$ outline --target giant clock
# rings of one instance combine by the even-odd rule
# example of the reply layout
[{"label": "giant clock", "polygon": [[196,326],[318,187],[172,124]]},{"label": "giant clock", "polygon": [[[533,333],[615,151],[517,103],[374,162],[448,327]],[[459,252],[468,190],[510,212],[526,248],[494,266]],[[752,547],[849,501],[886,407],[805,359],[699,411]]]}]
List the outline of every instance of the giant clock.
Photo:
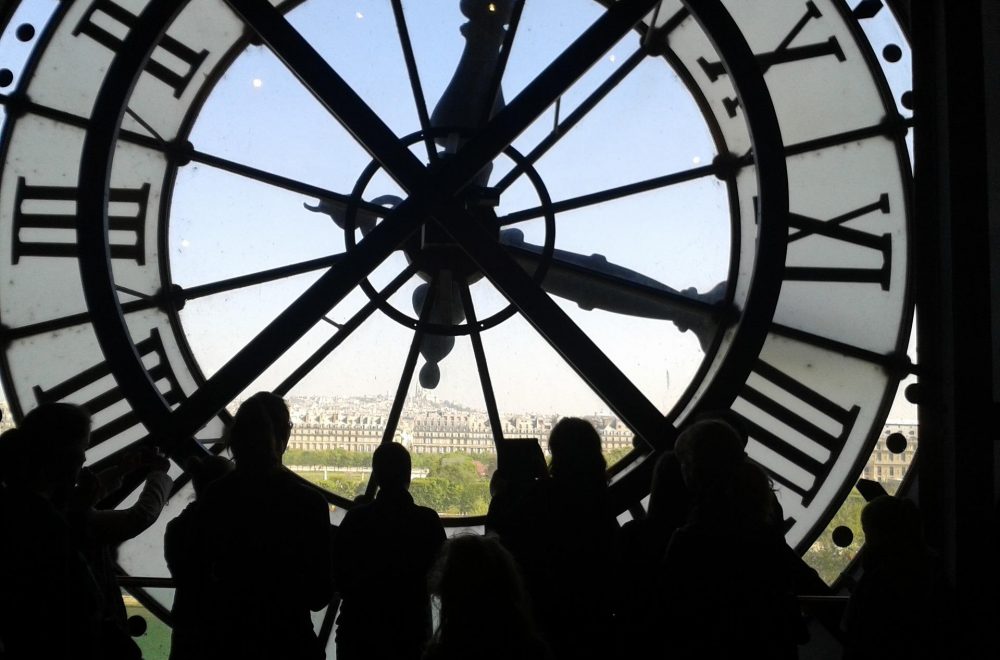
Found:
[{"label": "giant clock", "polygon": [[[652,456],[669,445],[683,422],[704,411],[729,408],[743,418],[751,436],[748,452],[772,475],[785,511],[788,541],[802,550],[819,534],[864,464],[905,369],[911,315],[907,128],[858,20],[841,0],[541,2],[459,0],[343,3],[251,0],[26,0],[4,10],[0,70],[0,315],[4,388],[16,415],[52,399],[83,403],[95,417],[90,463],[108,463],[134,443],[157,442],[178,462],[220,437],[226,406],[253,385],[291,392],[306,382],[343,393],[376,379],[392,401],[379,422],[390,441],[416,385],[454,397],[475,389],[494,437],[526,400],[562,414],[586,414],[594,401],[637,437],[635,450],[612,467],[612,490],[622,513],[642,506]],[[121,564],[135,574],[163,574],[156,529],[123,548]]]}]

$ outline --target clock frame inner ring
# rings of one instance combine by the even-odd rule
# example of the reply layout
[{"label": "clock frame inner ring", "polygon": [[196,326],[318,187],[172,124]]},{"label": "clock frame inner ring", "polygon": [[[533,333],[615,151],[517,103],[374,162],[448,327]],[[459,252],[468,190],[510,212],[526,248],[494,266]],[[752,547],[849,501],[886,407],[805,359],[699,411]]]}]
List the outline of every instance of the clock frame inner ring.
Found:
[{"label": "clock frame inner ring", "polygon": [[[483,273],[460,245],[455,242],[429,218],[422,221],[421,228],[401,246],[408,262],[417,266],[417,275],[431,285],[443,275],[470,286],[483,279]],[[544,241],[538,254],[538,261],[531,273],[533,280],[539,283],[543,281],[551,264],[555,247],[556,226],[552,200],[541,176],[531,163],[514,147],[508,145],[502,152],[531,184],[537,196],[544,223]],[[437,335],[462,336],[473,331],[463,314],[445,322],[406,313],[390,303],[380,294],[368,277],[360,282],[360,289],[390,318],[406,327]],[[493,238],[502,243],[523,244],[523,234],[517,229],[502,229],[494,210],[500,198],[491,198],[491,189],[470,185],[457,195],[464,203],[467,212],[484,226]],[[382,167],[373,160],[360,174],[344,211],[343,222],[345,246],[348,251],[357,247],[356,231],[360,231],[363,237],[379,219],[362,217],[360,205],[371,181]],[[515,306],[509,303],[500,310],[476,321],[475,326],[480,330],[492,328],[507,320],[517,313]],[[433,139],[465,134],[466,130],[436,127],[429,136]],[[400,139],[407,146],[423,142],[425,138],[424,132],[416,132]],[[424,304],[414,296],[414,309],[420,309]],[[373,200],[387,200],[390,196],[377,196]],[[456,300],[459,310],[462,302]]]}]

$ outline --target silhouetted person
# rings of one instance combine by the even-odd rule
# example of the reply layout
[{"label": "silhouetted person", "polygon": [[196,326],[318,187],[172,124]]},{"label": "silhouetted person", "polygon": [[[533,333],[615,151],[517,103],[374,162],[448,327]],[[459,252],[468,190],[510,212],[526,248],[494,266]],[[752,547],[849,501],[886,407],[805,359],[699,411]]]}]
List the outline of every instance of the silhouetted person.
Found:
[{"label": "silhouetted person", "polygon": [[[682,434],[683,440],[679,439],[675,452],[687,466],[692,489],[701,487],[708,488],[709,493],[717,490],[709,485],[720,479],[725,479],[729,470],[747,459],[746,451],[749,439],[745,423],[737,414],[730,410],[704,412],[690,427],[692,432]],[[786,544],[782,547],[787,569],[791,573],[795,594],[828,595],[832,593],[829,587],[814,568],[810,566],[791,548]],[[784,536],[784,514],[776,493],[770,489],[770,504],[767,521],[775,535]],[[832,626],[836,621],[828,621]]]},{"label": "silhouetted person", "polygon": [[562,418],[549,435],[550,478],[536,482],[533,494],[525,499],[520,516],[523,523],[517,539],[501,538],[522,568],[541,631],[555,659],[603,658],[610,654],[612,647],[612,576],[607,559],[614,556],[618,526],[607,496],[606,464],[601,449],[600,435],[588,421],[577,418]]},{"label": "silhouetted person", "polygon": [[411,461],[408,451],[397,442],[379,445],[374,452],[372,462],[372,478],[379,488],[373,501],[356,505],[346,515],[339,528],[335,548],[335,577],[342,599],[336,634],[338,660],[406,660],[420,658],[431,631],[431,616],[426,577],[446,537],[438,515],[431,509],[416,505],[408,492],[411,474]]},{"label": "silhouetted person", "polygon": [[742,443],[731,426],[713,419],[694,423],[677,440],[676,449],[684,476],[694,501],[690,522],[674,532],[661,567],[661,585],[663,655],[673,658],[767,658],[775,660],[797,658],[797,644],[804,632],[787,557],[787,545],[774,524],[773,493],[767,476],[759,467],[742,458]]},{"label": "silhouetted person", "polygon": [[861,521],[865,536],[865,544],[861,557],[864,571],[852,593],[845,616],[845,660],[889,660],[907,658],[928,659],[946,657],[941,651],[939,635],[941,630],[947,628],[945,619],[936,608],[939,594],[936,590],[937,578],[932,555],[924,542],[918,509],[910,500],[885,495],[874,499],[862,510]]},{"label": "silhouetted person", "polygon": [[5,432],[0,440],[3,487],[0,491],[0,525],[3,541],[0,545],[0,634],[7,658],[39,658],[104,659],[100,647],[100,620],[103,604],[96,582],[78,549],[65,516],[67,504],[84,462],[90,429],[90,416],[80,408],[67,404],[44,404],[28,413],[20,428]]},{"label": "silhouetted person", "polygon": [[471,658],[486,660],[545,660],[548,656],[547,648],[534,624],[531,606],[516,563],[510,554],[494,537],[465,535],[447,541],[430,577],[430,591],[440,599],[439,624],[424,655],[425,660],[464,660]]},{"label": "silhouetted person", "polygon": [[208,579],[201,594],[202,627],[198,634],[208,658],[314,660],[326,655],[314,633],[309,610],[318,611],[328,604],[333,591],[329,541],[329,508],[323,497],[281,466],[279,449],[270,415],[258,399],[242,403],[226,437],[237,467],[234,471],[208,487],[195,516],[191,561],[205,562]]},{"label": "silhouetted person", "polygon": [[539,482],[549,480],[548,467],[541,449],[536,440],[505,440],[497,445],[497,468],[491,476],[489,487],[491,497],[485,521],[486,533],[497,535],[506,549],[519,561],[534,546],[532,525],[536,524],[537,507],[535,503],[541,495]]},{"label": "silhouetted person", "polygon": [[725,491],[717,486],[731,476],[733,469],[743,463],[746,458],[745,447],[747,442],[730,423],[717,419],[703,419],[689,426],[680,434],[675,444],[675,453],[679,462],[684,481],[692,495],[694,507],[705,506],[715,494],[725,495]]},{"label": "silhouetted person", "polygon": [[275,443],[279,458],[286,451],[292,426],[290,415],[287,405],[281,397],[271,392],[262,391],[254,394],[246,401],[261,405],[270,421],[274,434]]},{"label": "silhouetted person", "polygon": [[656,581],[649,579],[649,569],[661,563],[673,533],[687,522],[691,507],[691,499],[684,482],[679,462],[674,452],[667,452],[659,457],[653,470],[647,514],[644,518],[631,520],[621,528],[619,543],[619,553],[615,565],[618,576],[615,609],[617,655],[621,658],[641,657],[653,644],[658,633],[656,601],[658,595]]},{"label": "silhouetted person", "polygon": [[[198,515],[200,511],[201,499],[195,499],[175,518],[167,524],[164,539],[164,552],[167,564],[175,583],[174,599],[171,613],[172,623],[170,660],[187,660],[200,657],[206,641],[200,638],[201,617],[212,614],[201,611],[202,593],[210,579],[206,564],[197,554]],[[185,466],[185,472],[192,477],[195,498],[202,498],[211,484],[230,473],[234,467],[231,461],[221,456],[207,456],[191,459]]]},{"label": "silhouetted person", "polygon": [[[109,659],[138,660],[141,656],[141,651],[128,632],[127,614],[117,579],[117,550],[119,545],[137,536],[147,529],[157,520],[168,498],[173,482],[166,472],[169,468],[169,461],[149,447],[124,452],[114,465],[97,472],[83,468],[69,507],[69,520],[77,542],[98,583],[104,603],[102,620],[104,656]],[[143,480],[143,485],[136,502],[120,508],[98,508],[101,501],[121,490],[126,479]]]}]

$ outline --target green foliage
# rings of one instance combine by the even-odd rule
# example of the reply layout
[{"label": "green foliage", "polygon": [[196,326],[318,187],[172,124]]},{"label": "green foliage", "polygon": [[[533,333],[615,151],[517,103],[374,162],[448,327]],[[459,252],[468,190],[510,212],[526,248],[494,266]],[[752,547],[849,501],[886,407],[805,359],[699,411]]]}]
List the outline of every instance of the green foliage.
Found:
[{"label": "green foliage", "polygon": [[410,492],[416,503],[432,508],[443,514],[450,515],[481,515],[486,513],[489,500],[489,485],[487,480],[480,480],[472,482],[458,483],[437,477],[429,477],[422,479],[414,480],[410,487]]},{"label": "green foliage", "polygon": [[142,652],[144,660],[167,660],[169,655],[171,636],[171,630],[164,622],[152,614],[143,605],[126,605],[127,616],[141,615],[147,623],[147,632],[135,639]]},{"label": "green foliage", "polygon": [[328,491],[346,498],[352,499],[363,492],[366,480],[364,476],[359,474],[329,472],[325,480],[322,472],[300,472],[298,476]]},{"label": "green foliage", "polygon": [[[429,469],[428,477],[412,480],[410,492],[418,504],[430,507],[445,515],[484,515],[489,505],[489,477],[496,468],[496,455],[487,453],[471,454],[457,452],[446,454],[411,454],[414,469]],[[285,453],[284,460],[285,465],[344,467],[370,467],[371,454],[341,450],[317,451],[290,450]],[[326,480],[322,471],[312,472],[300,472],[299,476],[335,494],[352,499],[363,491],[368,478],[363,474],[328,471]]]},{"label": "green foliage", "polygon": [[608,450],[605,454],[605,458],[608,466],[610,467],[627,455],[633,449],[629,448],[619,448],[617,449]]},{"label": "green foliage", "polygon": [[[860,522],[861,511],[866,503],[863,497],[856,490],[852,490],[838,512],[824,531],[804,556],[806,563],[813,567],[828,584],[832,584],[849,565],[865,542]],[[854,540],[847,548],[840,548],[834,544],[831,536],[834,529],[841,526],[847,526],[854,534]]]},{"label": "green foliage", "polygon": [[325,466],[348,467],[371,467],[371,454],[366,452],[357,452],[339,449],[316,451],[289,449],[283,455],[283,463],[287,465]]},{"label": "green foliage", "polygon": [[460,484],[469,484],[479,479],[474,461],[471,456],[462,454],[448,454],[442,456],[437,465],[431,468],[429,478],[438,478]]}]

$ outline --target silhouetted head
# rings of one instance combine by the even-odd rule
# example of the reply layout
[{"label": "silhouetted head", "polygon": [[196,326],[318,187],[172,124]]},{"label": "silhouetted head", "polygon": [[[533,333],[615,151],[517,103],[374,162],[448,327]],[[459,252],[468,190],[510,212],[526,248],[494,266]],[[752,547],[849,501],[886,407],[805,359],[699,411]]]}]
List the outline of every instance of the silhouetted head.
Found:
[{"label": "silhouetted head", "polygon": [[260,401],[247,400],[240,406],[227,432],[227,445],[231,452],[238,468],[262,468],[274,466],[280,463],[274,431],[270,416]]},{"label": "silhouetted head", "polygon": [[886,495],[875,498],[867,503],[861,513],[861,522],[865,537],[865,552],[884,555],[901,554],[908,554],[922,549],[924,545],[919,511],[914,503],[907,499]]},{"label": "silhouetted head", "polygon": [[648,517],[670,518],[672,522],[679,526],[684,523],[690,504],[690,495],[685,485],[679,461],[674,452],[666,452],[658,458],[654,467],[650,490],[650,497],[648,507]]},{"label": "silhouetted head", "polygon": [[275,436],[276,445],[279,455],[283,454],[287,447],[292,426],[288,408],[284,400],[279,396],[270,392],[262,391],[254,394],[247,400],[258,402],[270,418]]},{"label": "silhouetted head", "polygon": [[749,526],[765,526],[773,523],[774,492],[770,479],[762,468],[748,460],[744,460],[734,468],[724,490],[731,506],[740,521]]},{"label": "silhouetted head", "polygon": [[[466,638],[481,640],[484,625],[501,635],[523,635],[526,627],[532,628],[529,601],[518,566],[512,556],[493,536],[461,535],[448,540],[444,545],[438,560],[429,575],[430,592],[440,598],[440,625],[435,636],[438,642],[446,643]],[[500,643],[499,638],[489,643]]]},{"label": "silhouetted head", "polygon": [[196,497],[202,497],[209,485],[233,471],[234,467],[232,462],[224,457],[215,455],[190,458],[185,464],[185,472],[191,475]]},{"label": "silhouetted head", "polygon": [[27,473],[25,462],[27,457],[27,449],[23,440],[25,435],[17,428],[11,428],[0,434],[0,482],[10,486],[23,486]]},{"label": "silhouetted head", "polygon": [[409,453],[403,445],[393,442],[381,444],[373,453],[372,464],[372,477],[382,491],[391,491],[406,490],[409,486],[411,474],[411,459]]},{"label": "silhouetted head", "polygon": [[19,428],[23,445],[22,459],[26,470],[32,474],[39,490],[57,499],[65,497],[76,483],[85,460],[85,453],[89,443],[91,423],[90,415],[81,407],[66,403],[45,403],[27,413]]},{"label": "silhouetted head", "polygon": [[737,413],[729,409],[719,409],[704,412],[696,416],[693,422],[706,421],[720,421],[730,426],[739,438],[742,445],[745,449],[748,443],[749,435],[744,419]]},{"label": "silhouetted head", "polygon": [[579,418],[568,417],[560,420],[551,431],[548,442],[551,455],[550,473],[554,479],[569,482],[604,482],[606,478],[606,462],[602,453],[600,436],[591,423]]},{"label": "silhouetted head", "polygon": [[746,456],[742,439],[729,423],[715,419],[705,419],[688,426],[678,437],[674,447],[685,482],[690,490],[695,491],[708,487],[714,482],[722,478],[743,462]]}]

